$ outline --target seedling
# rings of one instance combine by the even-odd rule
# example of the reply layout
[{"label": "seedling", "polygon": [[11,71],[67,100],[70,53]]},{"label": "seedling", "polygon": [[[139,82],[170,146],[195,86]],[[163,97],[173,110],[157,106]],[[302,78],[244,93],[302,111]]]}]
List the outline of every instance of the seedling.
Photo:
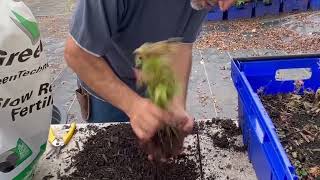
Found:
[{"label": "seedling", "polygon": [[[135,51],[136,59],[136,67],[141,70],[141,78],[138,82],[138,86],[146,86],[147,90],[147,96],[158,106],[163,109],[167,110],[168,107],[172,100],[178,93],[179,86],[173,71],[169,63],[169,54],[174,53],[179,42],[179,39],[170,39],[170,40],[153,43],[146,43],[139,48]],[[174,124],[172,125],[168,125],[162,128],[156,135],[153,139],[153,141],[155,144],[160,146],[160,152],[159,156],[171,157],[173,152],[177,149],[180,144],[181,140],[179,133],[177,129]]]}]

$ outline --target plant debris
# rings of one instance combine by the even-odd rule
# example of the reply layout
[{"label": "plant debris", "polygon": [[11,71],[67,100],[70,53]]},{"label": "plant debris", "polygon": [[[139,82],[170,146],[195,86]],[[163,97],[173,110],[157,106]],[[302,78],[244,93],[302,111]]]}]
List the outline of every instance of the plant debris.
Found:
[{"label": "plant debris", "polygon": [[[287,27],[279,25],[281,22],[285,23],[291,16],[287,16],[271,22],[260,18],[250,19],[246,20],[213,22],[204,25],[204,30],[194,46],[199,49],[212,48],[216,48],[219,50],[224,50],[231,51],[247,49],[266,49],[281,50],[290,53],[310,53],[318,52],[320,44],[320,34],[316,33],[312,33],[312,35],[299,34],[299,33]],[[293,15],[294,20],[306,24],[310,23],[308,20],[310,13],[302,13],[300,14]]]},{"label": "plant debris", "polygon": [[122,124],[118,125],[112,125],[101,129],[92,127],[91,130],[95,131],[84,144],[82,150],[72,158],[72,162],[71,166],[76,169],[71,174],[60,178],[64,180],[83,179],[133,179],[131,180],[140,179],[177,180],[181,179],[186,180],[194,180],[200,177],[200,171],[196,162],[190,159],[192,155],[197,159],[196,154],[187,155],[183,154],[165,163],[153,162],[149,161],[146,154],[139,147],[138,142],[129,124]]},{"label": "plant debris", "polygon": [[320,145],[320,109],[319,92],[315,93],[309,90],[301,94],[292,93],[288,94],[266,95],[260,93],[261,100],[274,123],[279,137],[292,163],[296,168],[297,174],[303,179],[310,180],[308,179],[320,178],[320,153],[319,149]]}]

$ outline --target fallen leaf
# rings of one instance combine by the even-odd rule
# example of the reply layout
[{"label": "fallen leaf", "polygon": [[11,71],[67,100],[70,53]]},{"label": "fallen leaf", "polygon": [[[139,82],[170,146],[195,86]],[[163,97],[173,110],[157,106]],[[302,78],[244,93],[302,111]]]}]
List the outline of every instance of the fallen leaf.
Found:
[{"label": "fallen leaf", "polygon": [[315,166],[315,167],[310,168],[309,173],[310,174],[315,177],[319,177],[320,175],[320,167],[319,166]]}]

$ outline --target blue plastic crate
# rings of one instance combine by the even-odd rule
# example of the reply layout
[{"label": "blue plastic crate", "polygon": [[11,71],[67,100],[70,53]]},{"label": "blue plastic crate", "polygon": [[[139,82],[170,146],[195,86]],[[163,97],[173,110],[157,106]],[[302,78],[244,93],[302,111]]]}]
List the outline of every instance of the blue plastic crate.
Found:
[{"label": "blue plastic crate", "polygon": [[246,3],[243,7],[239,8],[235,6],[230,7],[228,11],[228,20],[243,19],[251,18],[252,16],[254,5],[254,3]]},{"label": "blue plastic crate", "polygon": [[313,10],[320,10],[320,0],[310,0],[310,9]]},{"label": "blue plastic crate", "polygon": [[261,1],[257,1],[255,7],[255,16],[258,17],[269,15],[279,15],[280,11],[281,0],[272,0],[272,4],[266,5],[264,4],[263,0],[259,0]]},{"label": "blue plastic crate", "polygon": [[243,59],[234,59],[232,62],[232,78],[235,86],[238,92],[239,110],[239,123],[243,133],[243,140],[248,149],[248,156],[252,163],[258,178],[264,180],[294,180],[298,179],[293,166],[290,162],[280,142],[271,119],[268,115],[259,98],[257,92],[261,87],[265,87],[264,92],[268,94],[272,94],[293,92],[294,88],[294,80],[283,81],[279,81],[275,78],[277,70],[282,69],[305,68],[310,68],[312,75],[310,79],[304,81],[304,87],[316,90],[320,87],[320,71],[319,67],[320,63],[320,53],[319,55],[297,56],[249,58]]},{"label": "blue plastic crate", "polygon": [[218,21],[223,20],[223,14],[224,14],[220,9],[218,6],[215,6],[212,10],[208,12],[207,17],[206,17],[208,21]]},{"label": "blue plastic crate", "polygon": [[301,11],[307,11],[309,2],[309,0],[283,0],[283,12],[287,12],[288,14],[288,12]]}]

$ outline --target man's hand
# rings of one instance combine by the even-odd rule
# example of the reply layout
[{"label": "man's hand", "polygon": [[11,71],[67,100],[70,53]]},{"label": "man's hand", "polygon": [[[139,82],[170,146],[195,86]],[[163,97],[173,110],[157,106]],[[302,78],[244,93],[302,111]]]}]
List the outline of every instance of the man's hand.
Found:
[{"label": "man's hand", "polygon": [[218,4],[221,10],[224,11],[225,11],[230,7],[237,1],[235,0],[192,0],[191,3],[192,7],[197,10],[208,9],[208,10],[213,9],[211,8],[217,4]]},{"label": "man's hand", "polygon": [[174,122],[176,122],[179,124],[176,124],[177,128],[180,129],[184,136],[184,137],[191,133],[192,129],[193,131],[194,122],[193,118],[188,114],[185,108],[185,104],[178,95],[177,97],[175,97],[169,107],[169,110],[172,115],[172,118],[174,118]]},{"label": "man's hand", "polygon": [[131,125],[133,129],[133,130],[139,139],[142,143],[146,143],[151,140],[151,139],[161,127],[171,123],[171,115],[169,112],[165,111],[153,104],[150,100],[143,98],[142,98],[133,103],[132,108],[128,113],[127,113],[130,119]]},{"label": "man's hand", "polygon": [[[175,149],[170,153],[174,156],[179,155],[183,150],[183,145],[185,137],[190,134],[193,128],[194,123],[193,118],[190,117],[184,108],[184,104],[183,103],[181,104],[180,98],[175,98],[173,102],[170,104],[169,109],[171,121],[169,122],[171,126],[175,127],[175,129],[179,135],[178,140],[180,141],[174,141],[175,143]],[[167,157],[161,151],[161,147],[159,147],[159,144],[154,144],[156,143],[151,140],[149,141],[145,141],[147,142],[141,144],[142,146],[148,154],[149,156],[148,155],[149,160],[154,160],[154,159],[158,160],[165,161]]]},{"label": "man's hand", "polygon": [[219,0],[218,2],[219,6],[222,11],[225,11],[231,7],[236,1],[237,0]]}]

